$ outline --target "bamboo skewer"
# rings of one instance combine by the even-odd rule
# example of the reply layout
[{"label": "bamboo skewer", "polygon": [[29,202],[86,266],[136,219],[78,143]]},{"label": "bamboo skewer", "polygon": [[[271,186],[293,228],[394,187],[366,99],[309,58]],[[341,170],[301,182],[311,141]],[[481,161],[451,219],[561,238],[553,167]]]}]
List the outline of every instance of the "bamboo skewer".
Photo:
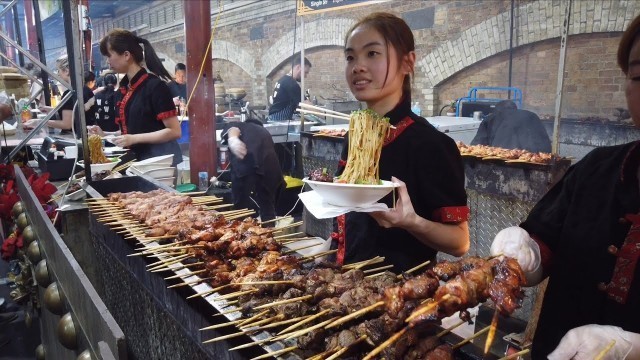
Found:
[{"label": "bamboo skewer", "polygon": [[296,111],[302,113],[316,115],[333,118],[343,120],[350,120],[349,117],[345,116],[341,116],[335,115],[329,113],[325,113],[317,111],[308,110],[300,108],[297,108]]},{"label": "bamboo skewer", "polygon": [[178,265],[174,264],[169,264],[171,265],[176,265],[171,268],[167,267],[160,267],[149,272],[159,272],[172,270],[174,271],[186,268],[193,266],[199,266],[204,264],[204,262],[193,262],[195,263],[183,264]]},{"label": "bamboo skewer", "polygon": [[254,360],[265,359],[278,356],[294,350],[298,348],[297,346],[292,346],[273,352],[267,353],[267,354],[252,358],[252,359],[249,360]]},{"label": "bamboo skewer", "polygon": [[297,251],[313,247],[321,245],[323,245],[323,243],[318,243],[314,244],[306,246],[299,248],[292,249],[282,252],[283,256],[284,255],[297,252]]},{"label": "bamboo skewer", "polygon": [[[155,267],[155,266],[166,263],[169,261],[165,259],[160,259],[160,260],[153,263],[147,265],[147,268]],[[181,256],[178,257],[182,259],[183,259],[189,256],[189,254],[185,254]],[[174,258],[170,260],[174,260],[177,258]]]},{"label": "bamboo skewer", "polygon": [[365,266],[372,264],[375,264],[384,261],[384,257],[377,256],[376,257],[366,260],[354,263],[347,264],[342,266],[343,270],[355,269],[353,268],[358,269]]},{"label": "bamboo skewer", "polygon": [[183,274],[174,275],[164,278],[164,280],[167,280],[179,278],[185,278],[191,276],[192,276],[208,271],[207,269],[204,269],[200,270],[194,271],[184,274]]},{"label": "bamboo skewer", "polygon": [[232,299],[241,296],[257,292],[259,290],[255,289],[250,289],[252,290],[240,291],[228,294],[218,297],[215,298],[215,300],[221,300]]},{"label": "bamboo skewer", "polygon": [[[273,237],[275,240],[282,239],[298,235],[302,235],[306,233],[303,232],[296,232],[298,233],[294,233],[277,236]],[[276,228],[279,229],[281,228]],[[309,237],[312,238],[314,237]]]},{"label": "bamboo skewer", "polygon": [[308,328],[291,333],[284,334],[280,336],[273,339],[272,340],[272,341],[281,340],[291,340],[291,339],[299,337],[308,333],[312,331],[323,327],[339,318],[340,317],[334,317],[332,318],[317,324]]},{"label": "bamboo skewer", "polygon": [[363,271],[364,274],[367,274],[383,270],[386,270],[390,268],[393,268],[394,265],[385,265],[387,266],[377,267],[379,268],[374,268],[366,270]]},{"label": "bamboo skewer", "polygon": [[490,330],[491,325],[489,325],[469,337],[458,343],[452,346],[453,351],[454,350],[468,343],[472,340]]},{"label": "bamboo skewer", "polygon": [[616,340],[611,340],[605,348],[600,351],[594,359],[595,360],[602,360],[607,353],[613,348],[616,343]]},{"label": "bamboo skewer", "polygon": [[338,250],[336,249],[332,250],[331,250],[323,252],[313,255],[306,256],[301,258],[303,261],[304,262],[312,260],[314,260],[319,257],[325,256],[330,254],[337,253]]},{"label": "bamboo skewer", "polygon": [[274,232],[281,232],[281,231],[286,229],[295,227],[299,226],[303,224],[303,221],[298,221],[300,222],[296,222],[277,228],[274,229]]},{"label": "bamboo skewer", "polygon": [[240,326],[241,325],[237,326],[242,330],[250,331],[256,331],[260,330],[259,327],[260,325],[267,324],[276,320],[283,320],[285,315],[283,314],[279,314],[272,317],[261,320],[254,323],[250,323],[246,325]]},{"label": "bamboo skewer", "polygon": [[206,278],[198,278],[197,280],[193,280],[188,282],[185,282],[168,286],[167,289],[181,287],[195,284],[203,282],[214,278],[216,277],[208,277]]},{"label": "bamboo skewer", "polygon": [[265,310],[247,319],[242,320],[238,325],[239,327],[251,323],[270,312],[270,310]]},{"label": "bamboo skewer", "polygon": [[328,360],[332,360],[336,359],[346,352],[353,346],[367,339],[367,335],[362,335],[352,343],[347,346],[345,346],[340,349],[332,355],[325,359]]},{"label": "bamboo skewer", "polygon": [[375,303],[343,317],[328,325],[325,329],[327,329],[338,326],[358,317],[368,312],[385,305],[385,301],[380,301]]},{"label": "bamboo skewer", "polygon": [[495,337],[495,335],[497,328],[498,323],[499,315],[497,308],[494,312],[490,326],[489,332],[486,339],[484,349],[484,355],[488,354],[491,346]]},{"label": "bamboo skewer", "polygon": [[[465,320],[461,320],[461,321],[457,323],[438,333],[438,334],[435,336],[439,338],[449,333],[453,330],[465,323],[467,323],[467,321]],[[471,315],[469,319],[470,320],[476,315]]]},{"label": "bamboo skewer", "polygon": [[321,360],[325,359],[326,356],[336,351],[334,350],[336,349],[331,349],[318,354],[317,354],[305,359],[306,360]]},{"label": "bamboo skewer", "polygon": [[[530,352],[530,349],[525,349],[516,353],[503,357],[497,360],[508,360],[515,359],[522,355],[524,355]],[[598,360],[602,360],[597,358],[596,358]]]},{"label": "bamboo skewer", "polygon": [[416,318],[417,317],[426,313],[433,309],[436,306],[441,302],[448,299],[451,295],[449,294],[445,294],[441,299],[421,309],[419,309],[413,312],[405,321],[405,322],[409,322]]},{"label": "bamboo skewer", "polygon": [[312,298],[314,296],[312,295],[307,295],[299,297],[278,301],[258,306],[253,309],[255,310],[259,310],[269,308],[275,306],[292,303],[295,302],[300,301],[304,301]]},{"label": "bamboo skewer", "polygon": [[267,224],[272,222],[276,222],[280,220],[289,219],[293,219],[292,216],[289,215],[289,216],[280,217],[280,218],[277,217],[271,220],[263,221],[259,223],[262,225]]},{"label": "bamboo skewer", "polygon": [[277,335],[281,335],[292,331],[299,327],[304,325],[316,319],[329,312],[330,312],[330,309],[326,309],[316,314],[311,316],[304,320],[299,323],[295,324],[284,329],[277,333]]},{"label": "bamboo skewer", "polygon": [[405,327],[393,335],[388,339],[379,345],[375,348],[362,359],[363,360],[371,360],[381,352],[387,347],[391,345],[395,342],[407,331],[409,327],[405,325]]},{"label": "bamboo skewer", "polygon": [[293,319],[288,319],[280,321],[256,328],[251,327],[250,329],[255,330],[264,330],[278,326],[284,325],[304,319],[310,317],[308,316],[300,316],[302,317],[291,318]]},{"label": "bamboo skewer", "polygon": [[[431,261],[429,260],[410,269],[404,272],[405,273],[409,274],[423,267],[428,265]],[[397,276],[398,279],[402,279],[403,274],[401,274]]]},{"label": "bamboo skewer", "polygon": [[221,324],[213,325],[198,329],[200,330],[198,331],[202,331],[216,329],[234,325],[244,320],[234,320],[236,321],[232,321]]},{"label": "bamboo skewer", "polygon": [[301,102],[297,105],[300,107],[318,111],[339,116],[346,117],[348,121],[351,117],[347,114],[342,113],[322,107],[309,104],[302,102]]}]

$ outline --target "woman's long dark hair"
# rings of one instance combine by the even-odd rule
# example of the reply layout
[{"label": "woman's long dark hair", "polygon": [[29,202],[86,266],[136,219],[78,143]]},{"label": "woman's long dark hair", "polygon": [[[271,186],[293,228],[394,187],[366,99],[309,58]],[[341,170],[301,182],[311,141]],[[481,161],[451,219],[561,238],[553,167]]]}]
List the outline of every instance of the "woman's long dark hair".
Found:
[{"label": "woman's long dark hair", "polygon": [[[162,64],[155,51],[148,40],[138,37],[129,31],[124,29],[117,28],[110,31],[100,42],[100,51],[102,55],[109,56],[109,49],[121,55],[126,51],[130,51],[129,52],[139,66],[144,60],[147,68],[159,77],[166,81],[171,81],[171,76]],[[140,44],[144,45],[141,48]]]},{"label": "woman's long dark hair", "polygon": [[116,86],[118,82],[117,76],[114,74],[110,73],[105,75],[103,79],[105,88],[104,91],[104,98],[108,100],[109,100],[110,105],[111,103],[115,104],[115,100],[114,98],[117,92],[116,90]]},{"label": "woman's long dark hair", "polygon": [[[392,46],[396,51],[398,59],[398,65],[401,66],[404,56],[415,50],[415,42],[413,34],[410,28],[404,20],[392,14],[383,12],[377,12],[369,15],[363,18],[353,25],[350,30],[346,33],[345,40],[345,47],[349,38],[355,29],[359,27],[369,27],[375,30],[382,35],[386,42],[387,47]],[[407,74],[403,81],[403,96],[411,100],[411,74]],[[388,72],[392,69],[387,69],[387,77],[385,77],[385,85],[388,76]],[[389,62],[387,62],[387,67],[389,66]]]}]

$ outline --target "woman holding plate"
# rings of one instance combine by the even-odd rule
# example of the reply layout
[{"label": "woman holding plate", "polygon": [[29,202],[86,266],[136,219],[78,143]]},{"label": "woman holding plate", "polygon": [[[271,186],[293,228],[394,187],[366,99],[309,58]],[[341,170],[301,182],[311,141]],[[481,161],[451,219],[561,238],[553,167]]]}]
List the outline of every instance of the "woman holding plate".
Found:
[{"label": "woman holding plate", "polygon": [[[388,195],[382,200],[393,209],[389,211],[368,213],[354,212],[336,218],[333,236],[334,246],[338,248],[337,258],[340,263],[349,263],[384,255],[387,263],[394,265],[394,271],[401,272],[429,260],[435,260],[437,252],[441,251],[454,256],[462,256],[469,249],[469,241],[467,196],[464,187],[464,172],[460,154],[454,141],[446,135],[438,131],[423,118],[411,112],[411,77],[416,61],[414,37],[411,30],[403,20],[394,15],[386,13],[374,13],[357,22],[347,33],[345,42],[346,78],[351,91],[358,100],[366,102],[369,109],[389,118],[392,128],[383,146],[379,163],[380,179],[391,180],[400,184],[397,201],[394,206],[392,196]],[[337,174],[342,174],[348,158],[348,139],[344,147]]]}]

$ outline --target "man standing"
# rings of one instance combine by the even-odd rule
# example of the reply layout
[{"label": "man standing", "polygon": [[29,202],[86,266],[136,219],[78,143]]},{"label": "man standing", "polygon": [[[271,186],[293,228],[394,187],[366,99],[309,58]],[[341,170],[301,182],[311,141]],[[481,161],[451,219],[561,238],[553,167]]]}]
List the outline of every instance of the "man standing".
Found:
[{"label": "man standing", "polygon": [[173,98],[174,98],[174,102],[181,98],[187,100],[186,77],[186,65],[183,63],[177,63],[175,66],[175,70],[174,79],[169,83],[169,87]]},{"label": "man standing", "polygon": [[269,120],[291,120],[294,112],[301,100],[301,89],[298,83],[301,79],[302,70],[306,78],[312,66],[308,59],[304,57],[304,69],[301,65],[302,61],[302,56],[298,55],[294,59],[292,65],[292,70],[287,74],[280,78],[274,87],[274,91],[270,100],[271,104],[269,111]]}]

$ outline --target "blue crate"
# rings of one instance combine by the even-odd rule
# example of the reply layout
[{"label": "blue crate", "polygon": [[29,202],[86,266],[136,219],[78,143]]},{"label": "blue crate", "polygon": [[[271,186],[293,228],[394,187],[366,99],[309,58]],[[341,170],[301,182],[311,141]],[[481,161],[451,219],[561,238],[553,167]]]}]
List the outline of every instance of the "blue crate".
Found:
[{"label": "blue crate", "polygon": [[189,143],[190,132],[189,131],[189,122],[190,121],[186,120],[180,122],[181,127],[181,131],[182,133],[180,138],[177,142],[180,144],[187,143]]}]

